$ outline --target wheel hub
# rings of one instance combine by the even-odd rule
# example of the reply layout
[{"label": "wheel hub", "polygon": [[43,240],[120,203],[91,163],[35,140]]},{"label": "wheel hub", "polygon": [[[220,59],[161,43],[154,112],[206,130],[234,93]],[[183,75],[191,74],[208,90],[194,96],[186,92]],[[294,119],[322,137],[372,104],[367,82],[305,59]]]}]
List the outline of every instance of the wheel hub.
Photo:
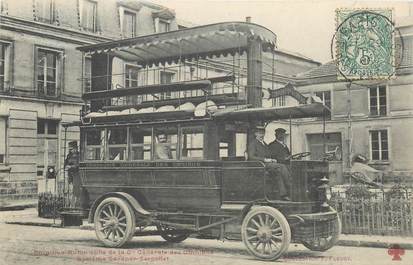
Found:
[{"label": "wheel hub", "polygon": [[258,229],[257,234],[258,239],[262,242],[269,242],[271,240],[272,234],[270,227],[266,226],[263,226]]},{"label": "wheel hub", "polygon": [[117,218],[116,217],[111,217],[107,222],[106,224],[108,224],[106,225],[112,228],[117,228],[119,222]]}]

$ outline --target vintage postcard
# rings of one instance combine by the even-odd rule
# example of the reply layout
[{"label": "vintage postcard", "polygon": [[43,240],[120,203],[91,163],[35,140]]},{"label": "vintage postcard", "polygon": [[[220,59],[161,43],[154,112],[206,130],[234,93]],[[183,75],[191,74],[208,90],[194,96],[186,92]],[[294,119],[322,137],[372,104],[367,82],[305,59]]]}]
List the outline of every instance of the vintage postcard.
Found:
[{"label": "vintage postcard", "polygon": [[285,0],[0,0],[0,265],[87,264],[259,264],[268,263],[329,265],[342,264],[413,264],[413,1]]}]

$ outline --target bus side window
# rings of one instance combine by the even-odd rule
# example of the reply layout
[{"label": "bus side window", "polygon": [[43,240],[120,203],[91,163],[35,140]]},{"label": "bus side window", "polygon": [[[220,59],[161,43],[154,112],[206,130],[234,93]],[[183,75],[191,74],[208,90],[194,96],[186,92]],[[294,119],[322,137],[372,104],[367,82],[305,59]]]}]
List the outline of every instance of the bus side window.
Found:
[{"label": "bus side window", "polygon": [[108,159],[111,160],[126,160],[127,140],[127,131],[126,127],[122,128],[107,129],[108,135]]},{"label": "bus side window", "polygon": [[152,129],[150,128],[131,128],[130,131],[130,147],[131,145],[130,158],[132,160],[151,160],[151,156],[152,134]]},{"label": "bus side window", "polygon": [[98,130],[90,130],[86,132],[86,145],[85,160],[103,160],[104,158],[104,147],[103,149],[104,143],[104,132],[103,128]]},{"label": "bus side window", "polygon": [[178,130],[177,126],[163,126],[155,128],[154,135],[154,159],[157,160],[173,159],[177,159],[177,154]]},{"label": "bus side window", "polygon": [[203,128],[201,127],[188,127],[186,128],[182,128],[181,139],[181,158],[184,159],[192,159],[196,160],[203,159],[204,139]]},{"label": "bus side window", "polygon": [[227,131],[222,139],[220,139],[219,147],[219,151],[220,159],[225,160],[241,160],[245,159],[244,154],[245,156],[246,150],[246,145],[247,137],[246,133],[243,133],[231,131]]}]

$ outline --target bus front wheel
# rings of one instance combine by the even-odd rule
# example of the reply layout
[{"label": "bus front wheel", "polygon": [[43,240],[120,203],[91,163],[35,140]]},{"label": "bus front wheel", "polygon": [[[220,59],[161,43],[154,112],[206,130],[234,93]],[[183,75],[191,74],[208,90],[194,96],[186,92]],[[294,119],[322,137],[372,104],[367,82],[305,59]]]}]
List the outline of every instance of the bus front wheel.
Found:
[{"label": "bus front wheel", "polygon": [[94,217],[95,230],[97,238],[106,246],[111,247],[121,247],[133,237],[135,230],[135,214],[129,203],[120,198],[114,197],[110,197],[105,199],[100,203],[95,212]]},{"label": "bus front wheel", "polygon": [[286,219],[282,213],[276,209],[268,206],[258,206],[249,211],[243,220],[241,230],[242,239],[249,253],[258,258],[264,260],[275,260],[281,257],[283,253],[287,250],[291,240],[291,232],[290,227]]}]

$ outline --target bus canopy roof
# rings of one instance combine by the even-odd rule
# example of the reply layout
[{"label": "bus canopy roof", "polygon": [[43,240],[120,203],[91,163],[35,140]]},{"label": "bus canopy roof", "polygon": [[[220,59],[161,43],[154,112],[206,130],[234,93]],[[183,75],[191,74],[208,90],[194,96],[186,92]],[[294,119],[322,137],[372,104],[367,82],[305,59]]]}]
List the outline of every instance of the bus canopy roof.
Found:
[{"label": "bus canopy roof", "polygon": [[242,22],[226,22],[189,28],[181,30],[166,32],[98,44],[88,45],[77,48],[88,54],[95,54],[106,53],[120,58],[127,61],[133,61],[143,65],[172,63],[176,63],[184,59],[189,60],[197,58],[209,58],[222,55],[240,53],[244,52],[248,46],[248,40],[251,38],[256,38],[261,40],[263,49],[265,51],[274,49],[276,41],[276,36],[273,32],[266,28],[257,24]]}]

